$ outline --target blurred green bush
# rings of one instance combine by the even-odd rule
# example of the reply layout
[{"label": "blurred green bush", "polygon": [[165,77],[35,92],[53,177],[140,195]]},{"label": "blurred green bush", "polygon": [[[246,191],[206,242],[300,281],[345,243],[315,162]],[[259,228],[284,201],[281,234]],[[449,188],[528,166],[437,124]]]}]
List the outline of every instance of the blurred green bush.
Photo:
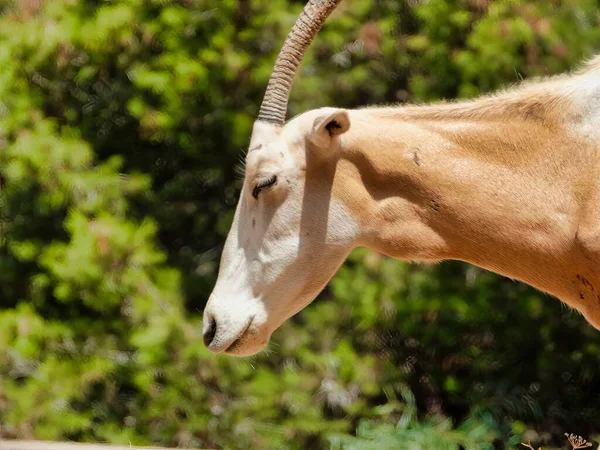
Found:
[{"label": "blurred green bush", "polygon": [[[280,329],[269,352],[247,360],[212,356],[202,347],[200,313],[215,281],[219,252],[229,226],[240,185],[233,168],[242,156],[277,52],[304,2],[229,0],[0,1],[0,426],[0,438],[29,438],[223,448],[396,448],[427,449],[514,448],[523,436],[547,445],[562,445],[564,431],[591,437],[600,432],[600,334],[558,301],[522,285],[460,263],[412,266],[357,249],[320,299]],[[415,102],[477,95],[521,79],[567,70],[594,53],[600,43],[600,18],[598,1],[468,0],[404,1],[345,0],[318,36],[302,66],[292,94],[289,116],[323,105],[354,107],[372,103]]]}]

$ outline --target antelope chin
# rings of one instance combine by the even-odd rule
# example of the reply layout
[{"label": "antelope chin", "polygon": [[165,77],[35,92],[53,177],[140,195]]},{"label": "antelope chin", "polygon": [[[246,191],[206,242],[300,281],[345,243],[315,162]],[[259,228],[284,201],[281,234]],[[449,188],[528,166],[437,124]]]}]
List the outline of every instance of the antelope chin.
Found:
[{"label": "antelope chin", "polygon": [[224,353],[230,356],[237,356],[242,357],[247,356],[251,356],[260,352],[266,347],[270,339],[270,335],[261,339],[260,334],[257,329],[248,329],[222,353]]}]

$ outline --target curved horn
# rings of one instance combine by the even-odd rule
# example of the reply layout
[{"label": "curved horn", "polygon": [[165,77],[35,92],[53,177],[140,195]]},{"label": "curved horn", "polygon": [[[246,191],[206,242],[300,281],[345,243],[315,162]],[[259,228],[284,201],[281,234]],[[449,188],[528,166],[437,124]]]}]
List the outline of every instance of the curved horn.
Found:
[{"label": "curved horn", "polygon": [[285,120],[289,95],[296,72],[308,47],[329,15],[337,6],[341,0],[309,0],[286,39],[276,61],[259,113],[258,120],[283,126]]}]

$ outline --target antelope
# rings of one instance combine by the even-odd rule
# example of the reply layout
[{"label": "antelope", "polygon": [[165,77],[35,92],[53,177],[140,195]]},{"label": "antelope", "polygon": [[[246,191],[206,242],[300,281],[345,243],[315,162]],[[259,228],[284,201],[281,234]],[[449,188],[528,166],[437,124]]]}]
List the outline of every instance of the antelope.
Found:
[{"label": "antelope", "polygon": [[583,314],[590,324],[600,330],[600,56],[591,61],[583,68],[570,74],[524,82],[505,91],[473,100],[418,106],[378,107],[350,110],[328,107],[308,111],[285,123],[288,98],[294,77],[306,49],[330,13],[342,0],[310,0],[286,39],[275,64],[252,134],[246,159],[245,176],[234,219],[224,247],[216,285],[204,310],[203,342],[212,352],[241,356],[252,355],[263,349],[278,326],[313,301],[354,248],[363,246],[401,260],[427,262],[457,259],[523,282],[556,297]]}]

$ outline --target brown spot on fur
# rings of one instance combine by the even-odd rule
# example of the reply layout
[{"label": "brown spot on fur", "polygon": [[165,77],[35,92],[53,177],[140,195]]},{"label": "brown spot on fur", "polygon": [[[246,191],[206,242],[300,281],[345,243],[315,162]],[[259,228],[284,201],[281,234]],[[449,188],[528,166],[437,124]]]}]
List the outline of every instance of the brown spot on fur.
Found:
[{"label": "brown spot on fur", "polygon": [[256,222],[255,218],[253,218],[252,221],[252,228],[255,228]]},{"label": "brown spot on fur", "polygon": [[419,157],[417,152],[415,151],[413,155],[413,159],[414,163],[418,166],[421,166],[421,161]]},{"label": "brown spot on fur", "polygon": [[579,274],[577,274],[576,277],[583,286],[589,289],[593,292],[595,292],[595,290],[594,286],[590,283],[588,279],[583,276]]}]

